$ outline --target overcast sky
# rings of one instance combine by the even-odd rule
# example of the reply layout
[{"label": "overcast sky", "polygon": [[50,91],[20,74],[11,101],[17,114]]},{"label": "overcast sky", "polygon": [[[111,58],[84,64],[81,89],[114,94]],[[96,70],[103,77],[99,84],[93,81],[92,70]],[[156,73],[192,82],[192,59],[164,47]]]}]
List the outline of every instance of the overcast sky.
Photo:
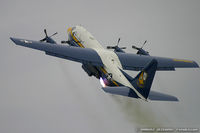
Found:
[{"label": "overcast sky", "polygon": [[[195,60],[200,65],[200,14],[200,0],[124,0],[101,0],[97,1],[93,0],[59,0],[55,1],[47,0],[1,0],[0,9],[0,72],[0,133],[20,133],[24,132],[33,133],[78,132],[121,133],[121,132],[132,133],[139,127],[196,127],[200,128],[200,104],[199,100],[200,88],[200,69],[178,69],[174,72],[157,72],[151,89],[167,93],[174,95],[179,98],[180,102],[145,102],[141,100],[132,99],[119,96],[114,96],[104,93],[101,89],[100,83],[97,79],[89,77],[81,68],[81,64],[48,56],[42,52],[14,45],[9,39],[10,36],[36,40],[41,40],[44,36],[43,30],[45,27],[50,35],[55,32],[59,33],[53,38],[58,42],[67,39],[67,27],[74,26],[80,24],[93,34],[98,41],[105,47],[108,45],[114,45],[121,36],[120,46],[128,46],[127,52],[136,53],[131,47],[132,43],[140,47],[145,40],[149,40],[147,44],[144,48],[152,55],[166,57],[189,59]],[[133,76],[138,72],[130,72]]]}]

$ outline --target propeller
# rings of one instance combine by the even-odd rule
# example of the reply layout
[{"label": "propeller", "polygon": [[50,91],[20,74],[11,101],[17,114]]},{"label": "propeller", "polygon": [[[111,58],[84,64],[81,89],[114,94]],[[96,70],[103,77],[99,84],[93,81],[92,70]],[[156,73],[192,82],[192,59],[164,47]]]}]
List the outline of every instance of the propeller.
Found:
[{"label": "propeller", "polygon": [[126,49],[126,47],[119,47],[120,38],[119,37],[117,44],[118,45],[112,46],[107,46],[107,49],[116,49],[114,50],[119,49]]},{"label": "propeller", "polygon": [[137,47],[133,45],[132,44],[132,48],[138,50],[137,54],[148,55],[149,55],[149,52],[144,50],[143,48],[144,46],[147,42],[147,41],[146,39],[141,48]]},{"label": "propeller", "polygon": [[45,30],[44,28],[45,38],[44,38],[39,41],[43,42],[47,40],[48,38],[52,38],[50,37],[57,35],[55,34],[59,34],[56,32],[50,36],[48,36],[46,28]]},{"label": "propeller", "polygon": [[136,49],[137,50],[143,49],[144,45],[148,42],[147,41],[146,39],[141,48],[137,47],[133,45],[132,44],[132,48]]}]

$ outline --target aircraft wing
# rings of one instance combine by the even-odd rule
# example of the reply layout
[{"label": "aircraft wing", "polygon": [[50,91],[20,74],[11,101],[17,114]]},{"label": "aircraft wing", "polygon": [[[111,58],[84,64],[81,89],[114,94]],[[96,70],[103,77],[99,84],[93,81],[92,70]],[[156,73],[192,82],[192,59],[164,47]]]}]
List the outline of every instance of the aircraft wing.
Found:
[{"label": "aircraft wing", "polygon": [[[57,44],[53,44],[37,41],[28,40],[24,39],[12,38],[11,39],[15,44],[43,51],[47,54],[53,56],[70,60],[82,63],[91,63],[92,65],[99,66],[103,66],[103,63],[100,57],[96,51],[92,49],[86,48],[82,48],[64,45]],[[116,53],[121,63],[124,70],[133,70],[138,71],[143,69],[146,64],[154,58],[158,61],[157,70],[175,70],[175,68],[190,68],[199,67],[197,63],[194,61],[178,59],[165,58],[161,57],[148,56],[132,54],[124,53],[120,53]]]},{"label": "aircraft wing", "polygon": [[182,59],[169,58],[159,57],[151,56],[139,55],[126,53],[122,53],[118,52],[120,53],[116,53],[121,63],[124,70],[133,70],[137,71],[142,70],[147,63],[153,59],[153,58],[157,60],[158,63],[157,70],[164,71],[169,70],[167,71],[174,70],[176,69],[174,68],[195,68],[199,67],[197,63],[194,61]]},{"label": "aircraft wing", "polygon": [[61,58],[67,59],[78,62],[83,63],[91,63],[92,65],[99,66],[103,66],[102,60],[101,59],[97,53],[97,52],[91,49],[85,48],[74,47],[65,45],[53,44],[37,41],[28,40],[24,39],[10,38],[15,44],[39,50],[44,51],[49,55],[54,56]]}]

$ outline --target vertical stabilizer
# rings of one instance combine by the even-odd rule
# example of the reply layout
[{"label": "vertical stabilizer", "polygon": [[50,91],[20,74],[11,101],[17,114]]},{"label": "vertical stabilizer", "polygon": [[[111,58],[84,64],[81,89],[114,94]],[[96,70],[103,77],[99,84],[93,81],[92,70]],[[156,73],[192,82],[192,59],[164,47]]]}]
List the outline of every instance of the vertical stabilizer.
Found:
[{"label": "vertical stabilizer", "polygon": [[152,59],[144,68],[134,79],[132,79],[131,83],[136,90],[143,96],[147,99],[149,94],[150,90],[155,74],[157,67],[157,61],[154,59]]}]

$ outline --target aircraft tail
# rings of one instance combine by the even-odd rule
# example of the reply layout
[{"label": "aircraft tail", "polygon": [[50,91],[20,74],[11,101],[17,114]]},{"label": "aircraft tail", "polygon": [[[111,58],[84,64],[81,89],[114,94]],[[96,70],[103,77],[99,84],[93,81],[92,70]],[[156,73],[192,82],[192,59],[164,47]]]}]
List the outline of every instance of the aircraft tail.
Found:
[{"label": "aircraft tail", "polygon": [[[157,63],[156,59],[152,59],[140,73],[134,78],[133,78],[127,74],[127,73],[120,69],[121,71],[124,75],[138,92],[145,98],[147,99],[147,98],[154,101],[180,101],[176,97],[171,95],[158,92],[154,91],[150,91],[151,87],[156,71],[157,67]],[[124,86],[119,86],[121,87],[104,87],[102,88],[105,92],[118,95],[126,96],[134,98],[139,98],[139,97],[134,90],[128,87]]]},{"label": "aircraft tail", "polygon": [[133,78],[124,72],[122,71],[123,73],[133,86],[143,97],[147,99],[149,95],[150,90],[155,74],[157,67],[157,63],[156,59],[152,59],[144,68],[135,78]]}]

